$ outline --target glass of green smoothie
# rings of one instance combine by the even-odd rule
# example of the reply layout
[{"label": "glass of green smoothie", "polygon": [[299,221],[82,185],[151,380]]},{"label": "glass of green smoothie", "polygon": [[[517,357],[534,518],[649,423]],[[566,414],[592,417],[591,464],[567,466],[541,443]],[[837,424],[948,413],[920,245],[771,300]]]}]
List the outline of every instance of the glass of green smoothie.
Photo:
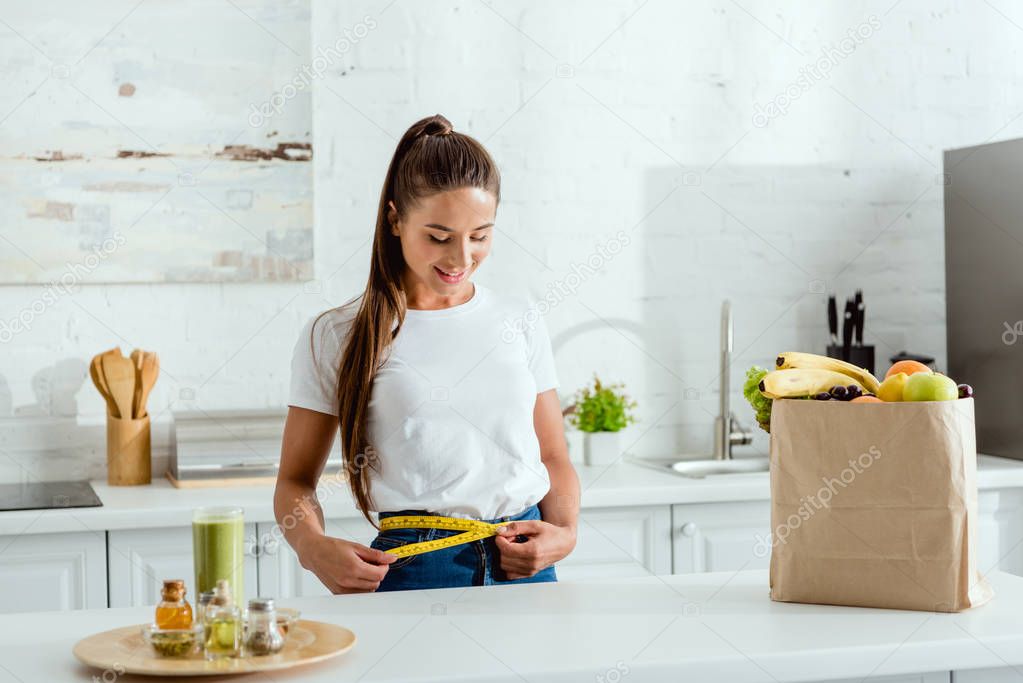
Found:
[{"label": "glass of green smoothie", "polygon": [[193,511],[193,549],[195,580],[195,595],[215,589],[218,579],[228,580],[236,604],[244,605],[244,529],[243,510],[239,507],[216,506],[199,508]]}]

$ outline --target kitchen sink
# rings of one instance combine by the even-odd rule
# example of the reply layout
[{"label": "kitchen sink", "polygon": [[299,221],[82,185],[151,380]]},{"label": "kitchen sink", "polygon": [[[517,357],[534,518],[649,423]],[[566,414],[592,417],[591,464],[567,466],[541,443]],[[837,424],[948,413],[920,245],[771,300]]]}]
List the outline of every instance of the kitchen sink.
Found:
[{"label": "kitchen sink", "polygon": [[730,300],[723,300],[721,309],[719,393],[719,410],[714,422],[714,445],[712,457],[708,458],[706,453],[694,454],[677,454],[667,458],[642,458],[629,454],[623,455],[623,461],[691,478],[704,478],[710,476],[764,472],[769,470],[768,458],[763,456],[755,457],[733,458],[733,447],[752,444],[753,438],[752,433],[738,423],[730,407],[730,373],[733,344],[733,325]]},{"label": "kitchen sink", "polygon": [[669,458],[642,458],[637,456],[625,455],[623,461],[692,478],[703,478],[710,476],[764,472],[769,471],[768,457],[750,457],[731,459],[682,459],[682,455]]},{"label": "kitchen sink", "polygon": [[671,466],[672,470],[682,475],[697,478],[702,478],[709,475],[716,475],[738,473],[765,472],[769,469],[767,457],[752,457],[748,458],[725,460],[718,460],[708,459],[676,462]]}]

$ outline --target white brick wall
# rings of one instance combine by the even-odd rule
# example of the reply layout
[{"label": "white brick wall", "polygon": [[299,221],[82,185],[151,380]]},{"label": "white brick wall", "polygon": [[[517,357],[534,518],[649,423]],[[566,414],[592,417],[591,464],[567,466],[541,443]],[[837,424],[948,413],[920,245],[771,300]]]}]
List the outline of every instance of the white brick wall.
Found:
[{"label": "white brick wall", "polygon": [[[1004,0],[818,3],[738,2],[466,2],[312,0],[312,47],[329,46],[362,23],[375,25],[322,77],[314,94],[315,202],[320,290],[292,285],[92,287],[48,312],[36,330],[7,347],[0,370],[17,406],[31,402],[31,378],[56,360],[83,360],[114,341],[106,327],[114,324],[130,342],[159,349],[167,370],[151,402],[155,411],[168,405],[181,386],[200,386],[195,403],[205,408],[280,405],[285,401],[289,351],[303,317],[362,290],[377,196],[395,142],[408,124],[426,114],[442,112],[460,129],[483,139],[502,166],[504,184],[494,251],[478,277],[493,287],[526,289],[539,296],[620,229],[629,232],[633,243],[548,315],[565,400],[597,370],[606,380],[625,381],[641,406],[633,450],[642,454],[709,450],[717,387],[718,308],[722,298],[732,298],[736,325],[732,387],[736,411],[748,426],[752,420],[738,393],[744,369],[786,349],[821,350],[825,342],[824,295],[812,290],[817,280],[843,297],[862,286],[868,307],[867,342],[876,344],[879,361],[904,348],[945,359],[941,150],[1023,135],[1020,40],[1023,10]],[[753,114],[789,86],[830,47],[870,20],[872,34],[764,127],[753,126]],[[79,420],[98,419],[100,401],[89,385],[78,393]],[[31,295],[21,288],[5,288],[0,297],[6,309]],[[686,388],[698,389],[701,400],[683,400]],[[558,65],[571,66],[570,77],[557,77]],[[759,434],[754,450],[766,453],[766,440]]]},{"label": "white brick wall", "polygon": [[[1023,133],[1019,83],[1022,12],[1009,2],[876,2],[828,3],[514,2],[388,3],[315,0],[314,46],[371,15],[377,26],[315,92],[314,131],[321,150],[329,143],[333,156],[320,155],[316,197],[321,243],[347,257],[352,243],[371,230],[377,191],[397,137],[418,116],[439,112],[486,143],[502,166],[504,185],[494,252],[478,278],[497,287],[527,288],[539,296],[618,230],[632,231],[633,243],[548,315],[565,399],[596,370],[606,379],[625,381],[641,405],[634,450],[642,454],[709,451],[717,396],[718,310],[723,297],[734,301],[736,356],[732,373],[733,406],[748,426],[752,419],[738,392],[745,369],[786,349],[821,351],[826,341],[825,295],[811,290],[813,280],[845,297],[861,286],[868,306],[866,342],[876,344],[880,371],[889,356],[903,349],[932,354],[945,364],[941,150]],[[830,76],[815,81],[765,127],[753,126],[752,115],[798,79],[804,69],[863,24],[868,37],[833,60]],[[332,284],[332,292],[361,286],[367,254],[362,250]],[[700,401],[683,400],[686,387],[700,390]],[[558,64],[571,66],[571,77],[556,77]],[[766,453],[766,439],[759,432],[754,450]]]}]

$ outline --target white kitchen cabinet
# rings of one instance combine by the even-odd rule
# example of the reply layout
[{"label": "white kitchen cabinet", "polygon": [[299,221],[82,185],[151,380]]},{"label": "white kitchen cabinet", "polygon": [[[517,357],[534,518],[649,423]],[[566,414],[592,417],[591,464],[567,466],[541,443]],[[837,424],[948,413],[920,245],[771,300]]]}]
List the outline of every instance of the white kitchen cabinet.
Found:
[{"label": "white kitchen cabinet", "polygon": [[[670,573],[670,508],[666,506],[639,506],[617,508],[585,509],[580,516],[576,548],[570,555],[556,564],[559,581],[567,581]],[[282,598],[327,595],[328,591],[312,573],[304,569],[275,524],[259,524],[259,592],[265,596]],[[376,535],[376,529],[362,518],[347,518],[340,520],[327,520],[327,534],[368,544]]]},{"label": "white kitchen cabinet", "polygon": [[827,682],[830,683],[950,683],[952,674],[949,672],[935,672],[931,673],[912,674],[889,676],[872,676],[868,678],[857,678],[843,679]]},{"label": "white kitchen cabinet", "polygon": [[1023,490],[1017,488],[980,491],[978,495],[978,566],[983,574],[996,569],[1023,576]]},{"label": "white kitchen cabinet", "polygon": [[982,669],[967,671],[956,671],[952,673],[951,683],[1018,683],[1023,680],[1023,671],[1018,667],[1003,667],[1005,668]]},{"label": "white kitchen cabinet", "polygon": [[105,531],[47,534],[27,534],[12,536],[0,536],[0,586],[5,587],[0,593],[0,613],[93,608],[107,607],[107,576]]},{"label": "white kitchen cabinet", "polygon": [[[191,527],[168,527],[164,528],[108,531],[107,556],[111,607],[154,605],[159,602],[163,579],[184,578],[188,591],[186,598],[194,606],[196,597],[195,590]],[[244,571],[244,591],[246,599],[256,596],[258,578],[256,557],[252,549],[255,545],[256,524],[245,524],[246,556]]]},{"label": "white kitchen cabinet", "polygon": [[[744,501],[673,506],[673,541],[674,573],[768,568],[770,555],[770,507],[768,501]],[[977,549],[979,569],[984,573],[997,569],[1023,576],[1023,490],[1013,488],[980,491],[978,498]]]},{"label": "white kitchen cabinet", "polygon": [[671,511],[668,505],[610,508],[588,508],[580,513],[576,546],[571,554],[555,564],[559,581],[629,577],[671,573]]},{"label": "white kitchen cabinet", "polygon": [[731,571],[768,568],[770,556],[770,506],[768,501],[745,501],[737,502],[676,505],[672,506],[672,527],[673,573]]}]

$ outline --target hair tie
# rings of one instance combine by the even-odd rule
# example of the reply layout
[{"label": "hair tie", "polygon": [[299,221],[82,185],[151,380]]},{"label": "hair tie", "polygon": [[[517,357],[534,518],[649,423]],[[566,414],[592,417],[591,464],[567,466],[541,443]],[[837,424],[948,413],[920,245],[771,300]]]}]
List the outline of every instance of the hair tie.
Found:
[{"label": "hair tie", "polygon": [[453,131],[452,124],[446,118],[441,115],[437,114],[429,120],[422,130],[422,135],[428,135],[445,136],[450,135]]}]

